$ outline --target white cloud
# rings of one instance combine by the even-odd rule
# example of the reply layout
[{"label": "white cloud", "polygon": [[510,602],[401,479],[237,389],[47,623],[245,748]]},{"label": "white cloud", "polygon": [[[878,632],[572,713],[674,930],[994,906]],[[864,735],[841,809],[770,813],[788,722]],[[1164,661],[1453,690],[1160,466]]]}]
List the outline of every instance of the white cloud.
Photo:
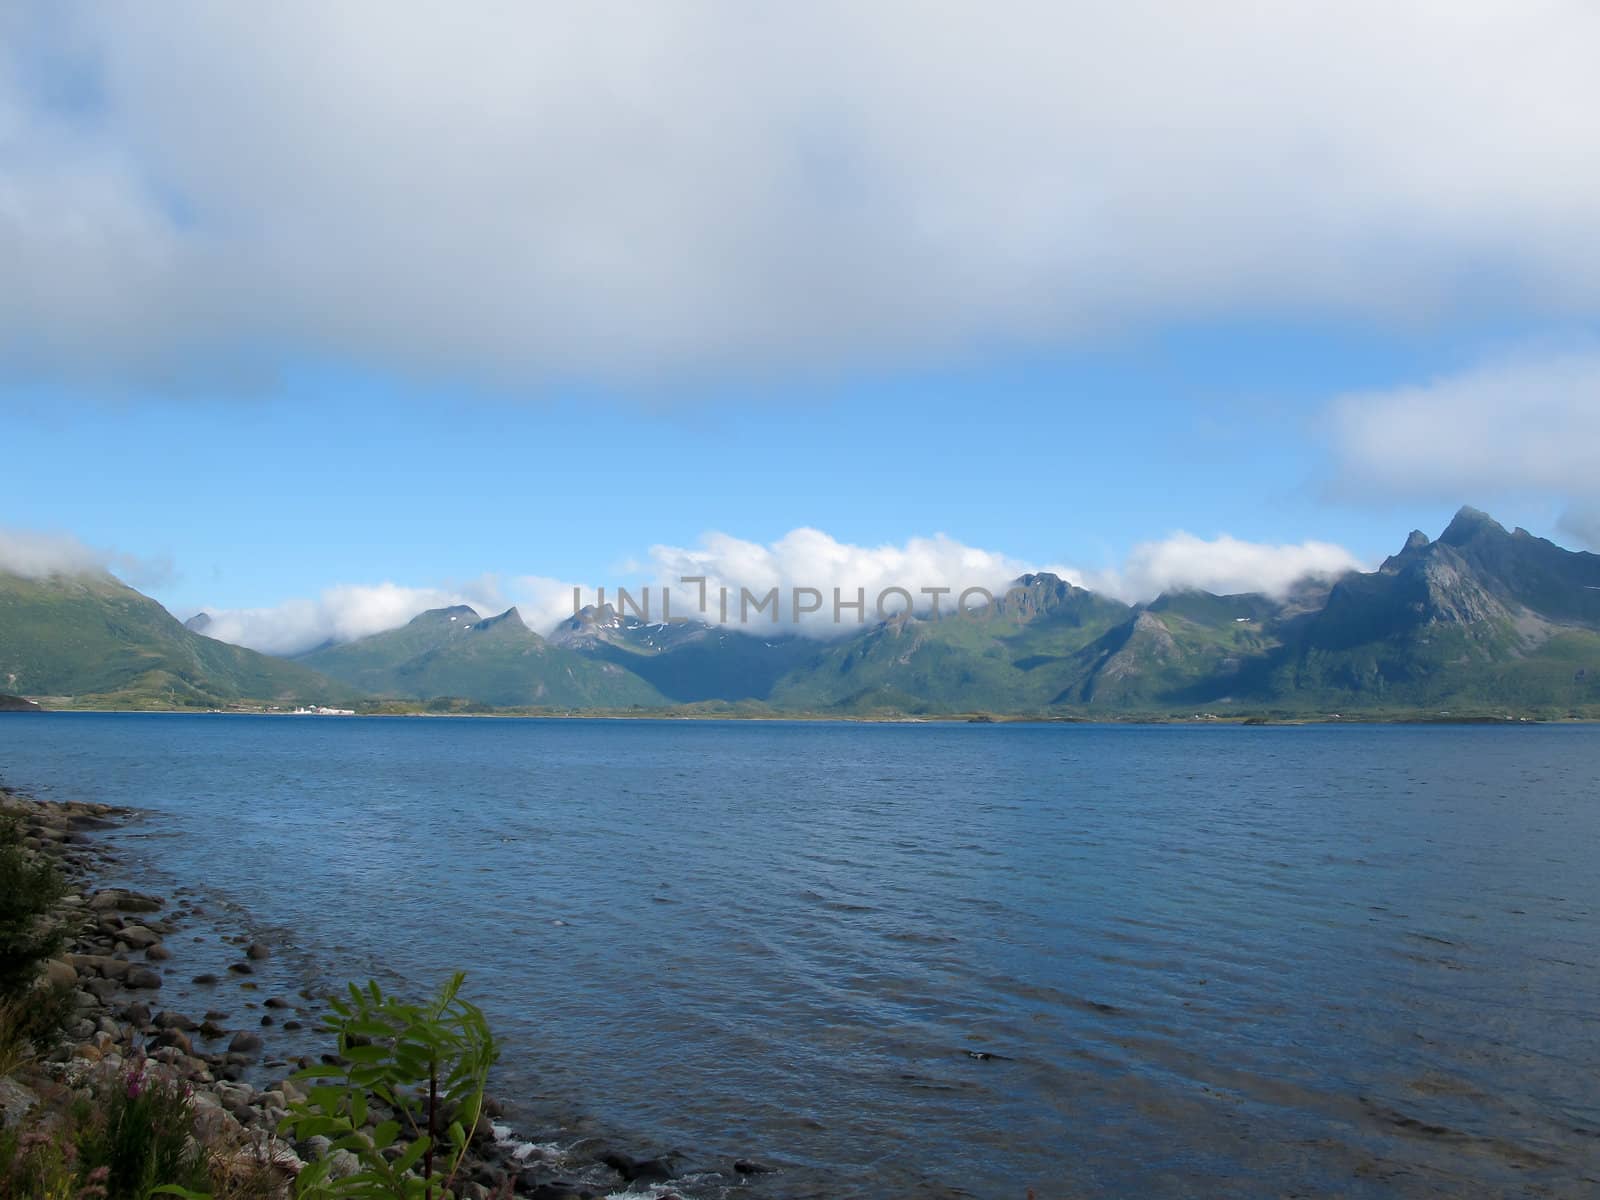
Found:
[{"label": "white cloud", "polygon": [[1551,497],[1569,507],[1560,527],[1600,546],[1600,472],[1595,455],[1600,443],[1600,349],[1582,348],[1551,351],[1529,350],[1418,385],[1344,396],[1332,403],[1329,414],[1333,450],[1341,484],[1348,489],[1452,502],[1493,496],[1532,495]]},{"label": "white cloud", "polygon": [[327,641],[347,641],[401,626],[426,609],[473,603],[462,592],[406,587],[386,582],[374,585],[339,585],[325,590],[317,599],[294,599],[272,607],[237,609],[205,609],[212,621],[204,630],[207,636],[273,654],[291,654],[308,650]]},{"label": "white cloud", "polygon": [[173,570],[171,561],[164,556],[140,557],[111,549],[90,546],[72,534],[0,527],[0,571],[31,578],[42,578],[53,575],[75,575],[113,572],[135,586],[154,586],[170,578]]},{"label": "white cloud", "polygon": [[[706,533],[695,547],[652,546],[640,573],[650,579],[650,620],[661,620],[661,587],[671,587],[671,616],[698,618],[699,585],[681,582],[684,575],[706,578],[707,607],[702,619],[721,623],[721,589],[728,589],[727,623],[740,623],[741,589],[749,589],[753,605],[775,587],[779,593],[779,630],[821,637],[845,635],[879,619],[876,607],[881,594],[886,616],[899,612],[905,600],[887,589],[902,588],[911,594],[916,611],[925,612],[934,600],[923,589],[949,588],[937,601],[949,613],[965,588],[982,588],[997,596],[1019,575],[1041,569],[1129,601],[1149,601],[1162,591],[1190,587],[1222,592],[1260,591],[1278,595],[1303,576],[1335,574],[1361,566],[1344,548],[1318,541],[1283,546],[1246,542],[1225,536],[1208,541],[1183,533],[1135,547],[1122,567],[1095,571],[1036,565],[1003,553],[966,545],[941,534],[874,546],[845,543],[813,528],[799,528],[770,543],[750,542],[720,532]],[[461,586],[342,585],[325,590],[317,599],[297,599],[264,609],[207,609],[213,620],[206,635],[271,653],[295,654],[329,641],[345,641],[398,627],[426,609],[466,603],[487,617],[515,604],[529,628],[544,635],[573,613],[574,583],[551,577],[527,575],[504,580],[488,575]],[[816,589],[821,609],[791,619],[795,588]],[[836,622],[833,609],[835,588],[846,605],[864,593],[866,609],[843,608]],[[772,628],[769,609],[747,613],[749,628]],[[582,604],[596,603],[598,582],[579,587]],[[627,587],[635,603],[644,601],[642,584]],[[606,584],[606,600],[616,603],[615,584]]]},{"label": "white cloud", "polygon": [[1576,351],[1546,355],[1528,354],[1486,364],[1420,385],[1351,395],[1337,400],[1331,409],[1334,446],[1343,470],[1361,484],[1378,486],[1392,493],[1419,496],[1460,496],[1483,491],[1542,490],[1567,494],[1600,496],[1600,472],[1595,455],[1600,443],[1600,351]]},{"label": "white cloud", "polygon": [[[758,628],[771,624],[770,608],[758,613],[752,607],[774,587],[779,593],[778,627],[824,636],[846,633],[877,620],[877,602],[885,589],[897,587],[908,591],[919,611],[934,603],[922,588],[950,588],[939,601],[942,611],[952,611],[963,589],[977,586],[998,594],[1007,582],[1028,569],[1025,563],[1004,554],[965,545],[943,535],[869,547],[841,542],[819,530],[801,527],[768,544],[745,541],[720,532],[706,533],[695,548],[654,545],[649,552],[658,585],[672,588],[673,616],[700,617],[698,585],[679,582],[686,575],[706,578],[706,619],[719,623],[722,617],[722,589],[728,590],[728,621],[740,622],[742,588],[753,594],[747,620]],[[821,595],[820,610],[795,616],[793,605],[795,588],[813,589]],[[883,596],[884,613],[890,616],[904,607],[905,599],[897,594]],[[857,600],[859,591],[865,593],[865,610],[842,607]],[[840,593],[840,620],[835,621],[835,588]],[[800,601],[801,610],[819,602],[809,596]]]},{"label": "white cloud", "polygon": [[1333,577],[1348,571],[1370,569],[1341,545],[1311,540],[1296,544],[1271,544],[1245,541],[1226,535],[1207,540],[1181,530],[1162,540],[1136,544],[1121,567],[1081,572],[1065,569],[1080,585],[1133,602],[1146,601],[1165,591],[1196,589],[1221,594],[1256,592],[1282,598],[1296,582],[1309,577]]},{"label": "white cloud", "polygon": [[42,578],[53,574],[73,575],[108,570],[111,554],[92,548],[70,534],[37,532],[25,530],[0,528],[0,571],[32,578]]},{"label": "white cloud", "polygon": [[907,0],[774,6],[703,0],[667,5],[489,3],[403,9],[376,2],[155,5],[22,3],[0,13],[0,324],[4,356],[20,370],[159,378],[240,359],[270,367],[273,346],[407,371],[479,372],[516,387],[576,374],[647,378],[958,353],[973,345],[1049,341],[1131,322],[1285,309],[1408,321],[1479,299],[1486,278],[1502,299],[1586,314],[1600,306],[1600,157],[1593,153],[1600,9],[1580,0],[1203,4],[1048,2],[932,6]]},{"label": "white cloud", "polygon": [[515,604],[528,627],[544,634],[572,612],[572,584],[537,576],[521,576],[505,582],[487,575],[463,585],[443,587],[408,587],[389,582],[372,585],[339,585],[326,589],[315,599],[296,598],[271,607],[238,609],[205,608],[212,621],[204,631],[207,636],[273,654],[296,654],[329,642],[345,642],[402,626],[423,611],[455,605],[470,605],[482,616],[496,615]]}]

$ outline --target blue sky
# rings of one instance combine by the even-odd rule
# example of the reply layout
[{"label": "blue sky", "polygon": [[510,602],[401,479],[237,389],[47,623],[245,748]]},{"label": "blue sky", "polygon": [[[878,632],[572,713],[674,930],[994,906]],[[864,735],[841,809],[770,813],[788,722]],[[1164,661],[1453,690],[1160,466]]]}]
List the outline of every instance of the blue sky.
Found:
[{"label": "blue sky", "polygon": [[[483,9],[481,26],[287,4],[271,18],[201,5],[142,12],[23,4],[0,22],[0,245],[18,269],[0,296],[0,423],[8,483],[0,530],[85,544],[175,611],[272,609],[385,582],[417,590],[359,628],[446,593],[528,604],[526,578],[592,585],[651,580],[720,533],[786,577],[802,568],[774,546],[803,526],[864,554],[938,534],[1006,566],[1057,567],[1130,595],[1164,585],[1270,582],[1274,550],[1328,542],[1304,561],[1376,563],[1417,526],[1434,535],[1464,501],[1572,545],[1600,542],[1600,475],[1581,448],[1600,438],[1600,181],[1585,120],[1600,94],[1573,46],[1598,30],[1582,8],[1435,7],[1365,33],[1357,20],[1223,7],[1174,42],[1170,12],[1017,3],[1010,37],[986,22],[919,28],[912,8],[817,7],[764,30],[737,6],[712,4],[607,19],[537,6]],[[1214,572],[1169,565],[1161,546],[1176,531],[1262,546],[1211,545]],[[1256,44],[1273,44],[1281,68],[1263,73]],[[341,619],[326,604],[301,624]],[[1096,65],[1121,54],[1127,77]]]}]

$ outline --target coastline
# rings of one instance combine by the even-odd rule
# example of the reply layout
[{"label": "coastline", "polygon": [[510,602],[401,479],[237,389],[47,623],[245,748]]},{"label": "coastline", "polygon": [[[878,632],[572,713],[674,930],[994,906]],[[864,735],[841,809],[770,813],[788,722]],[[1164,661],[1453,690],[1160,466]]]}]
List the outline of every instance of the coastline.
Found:
[{"label": "coastline", "polygon": [[1092,716],[1061,714],[1049,715],[975,711],[960,713],[918,714],[772,713],[681,711],[671,709],[566,711],[500,710],[487,712],[383,711],[324,714],[269,708],[201,709],[186,707],[71,706],[1,714],[7,716],[94,714],[145,715],[232,716],[333,719],[464,720],[632,721],[881,725],[1189,725],[1229,727],[1379,725],[1600,725],[1600,715],[1554,715],[1537,713],[1429,712],[1418,710],[1339,714],[1266,713],[1253,711],[1230,713],[1110,713]]},{"label": "coastline", "polygon": [[[293,1178],[313,1159],[332,1157],[336,1173],[355,1169],[355,1159],[320,1137],[294,1142],[277,1134],[279,1123],[306,1093],[291,1077],[298,1069],[334,1059],[330,1037],[318,1031],[327,998],[308,986],[292,989],[294,967],[275,967],[286,947],[253,933],[237,911],[224,917],[186,884],[168,889],[170,896],[123,886],[128,863],[106,835],[134,828],[144,815],[140,810],[78,800],[42,800],[0,782],[0,815],[21,821],[28,851],[54,861],[68,887],[56,913],[68,930],[66,949],[46,966],[44,980],[71,991],[72,1008],[59,1044],[0,1080],[0,1123],[51,1129],[85,1089],[142,1069],[192,1090],[195,1138],[235,1164],[273,1173],[283,1195],[291,1194]],[[465,1200],[518,1195],[539,1200],[591,1200],[644,1183],[665,1184],[680,1177],[678,1153],[640,1159],[615,1149],[608,1139],[565,1129],[525,1138],[504,1121],[505,1109],[491,1093],[455,1192]],[[696,1168],[699,1181],[735,1185],[773,1170],[750,1159],[713,1169]],[[189,973],[214,963],[218,950],[230,960],[224,969]]]}]

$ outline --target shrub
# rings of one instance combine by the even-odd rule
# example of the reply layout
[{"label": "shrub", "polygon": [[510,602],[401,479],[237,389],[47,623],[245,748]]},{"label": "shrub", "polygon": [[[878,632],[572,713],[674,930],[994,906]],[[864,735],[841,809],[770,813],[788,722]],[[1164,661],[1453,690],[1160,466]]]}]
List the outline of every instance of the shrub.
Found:
[{"label": "shrub", "polygon": [[0,1001],[0,1076],[9,1075],[47,1049],[56,1041],[67,1022],[76,1012],[72,987],[68,985],[39,983],[26,995]]},{"label": "shrub", "polygon": [[64,931],[53,915],[66,889],[57,866],[42,856],[30,855],[22,843],[21,822],[14,816],[0,817],[0,1001],[13,1000],[24,995],[36,979],[45,960],[58,952],[64,941]]},{"label": "shrub", "polygon": [[[339,1062],[306,1069],[295,1077],[308,1083],[307,1099],[294,1105],[281,1130],[300,1139],[321,1135],[333,1139],[333,1149],[351,1151],[360,1169],[342,1179],[331,1178],[327,1159],[309,1165],[298,1177],[298,1196],[332,1197],[377,1196],[399,1200],[435,1200],[449,1196],[481,1118],[487,1074],[499,1053],[480,1009],[458,997],[465,976],[457,972],[429,1005],[408,1004],[384,995],[375,981],[364,990],[351,983],[348,1000],[334,1000],[326,1025],[337,1037]],[[370,1117],[379,1117],[370,1134],[364,1131]]]}]

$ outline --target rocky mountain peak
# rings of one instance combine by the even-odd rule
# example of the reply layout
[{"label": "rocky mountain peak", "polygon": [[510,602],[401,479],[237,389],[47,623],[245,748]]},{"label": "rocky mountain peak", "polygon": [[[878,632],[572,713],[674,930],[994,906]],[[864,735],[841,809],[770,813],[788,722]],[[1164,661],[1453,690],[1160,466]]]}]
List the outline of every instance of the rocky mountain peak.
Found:
[{"label": "rocky mountain peak", "polygon": [[1486,513],[1470,506],[1462,506],[1439,538],[1440,543],[1458,546],[1485,535],[1509,536],[1505,528]]}]

